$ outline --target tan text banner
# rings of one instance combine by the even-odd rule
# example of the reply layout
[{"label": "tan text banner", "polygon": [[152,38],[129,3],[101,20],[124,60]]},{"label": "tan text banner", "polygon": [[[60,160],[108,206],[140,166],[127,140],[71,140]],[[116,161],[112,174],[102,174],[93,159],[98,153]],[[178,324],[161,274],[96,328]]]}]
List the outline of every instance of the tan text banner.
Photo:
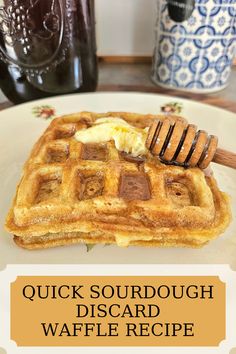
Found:
[{"label": "tan text banner", "polygon": [[19,276],[11,286],[11,338],[20,346],[218,346],[225,337],[225,285],[218,277],[210,276],[70,276]]}]

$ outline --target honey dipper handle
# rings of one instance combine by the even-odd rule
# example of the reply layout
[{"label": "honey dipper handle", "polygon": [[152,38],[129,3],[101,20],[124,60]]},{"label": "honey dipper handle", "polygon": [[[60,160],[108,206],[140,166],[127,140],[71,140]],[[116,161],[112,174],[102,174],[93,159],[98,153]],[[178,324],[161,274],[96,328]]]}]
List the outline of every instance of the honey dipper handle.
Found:
[{"label": "honey dipper handle", "polygon": [[229,167],[236,169],[236,153],[231,152],[224,150],[220,148],[217,148],[214,156],[212,160],[212,162],[213,162]]}]

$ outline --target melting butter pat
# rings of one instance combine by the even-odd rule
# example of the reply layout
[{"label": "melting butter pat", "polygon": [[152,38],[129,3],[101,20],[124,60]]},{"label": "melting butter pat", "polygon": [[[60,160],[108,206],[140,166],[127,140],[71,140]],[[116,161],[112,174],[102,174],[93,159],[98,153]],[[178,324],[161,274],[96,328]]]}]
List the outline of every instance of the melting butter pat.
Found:
[{"label": "melting butter pat", "polygon": [[147,138],[148,128],[142,129],[137,128],[131,125],[124,120],[120,118],[116,117],[105,117],[103,118],[97,119],[93,126],[87,129],[81,130],[76,132],[75,136],[76,140],[85,144],[88,143],[102,143],[107,142],[113,140],[115,144],[116,149],[130,154],[135,157],[146,154],[147,150],[145,146],[146,138]]}]

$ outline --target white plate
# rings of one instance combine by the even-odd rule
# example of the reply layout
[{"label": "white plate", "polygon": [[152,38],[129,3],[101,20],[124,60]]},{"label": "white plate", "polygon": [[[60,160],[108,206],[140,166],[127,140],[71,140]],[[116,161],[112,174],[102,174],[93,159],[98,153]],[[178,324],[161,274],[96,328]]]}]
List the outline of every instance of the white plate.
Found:
[{"label": "white plate", "polygon": [[[29,251],[17,247],[12,240],[12,236],[4,231],[4,220],[15,192],[16,186],[19,179],[23,163],[27,158],[34,143],[51,121],[35,117],[35,106],[40,107],[44,105],[54,106],[58,115],[86,110],[98,112],[115,111],[127,111],[145,113],[159,113],[161,105],[175,101],[183,104],[183,115],[200,128],[220,137],[220,146],[236,152],[236,140],[235,136],[236,126],[236,115],[230,112],[188,100],[153,94],[125,93],[96,93],[65,96],[41,100],[17,106],[0,112],[0,227],[1,231],[0,244],[0,261],[1,265],[13,263],[213,263],[224,263],[236,268],[236,221],[234,220],[224,235],[213,241],[201,249],[167,249],[134,247],[122,248],[114,246],[96,246],[90,252],[86,252],[86,247],[82,245],[69,246],[45,250]],[[221,189],[231,195],[233,215],[236,216],[236,171],[225,167],[212,164],[215,176]]]}]

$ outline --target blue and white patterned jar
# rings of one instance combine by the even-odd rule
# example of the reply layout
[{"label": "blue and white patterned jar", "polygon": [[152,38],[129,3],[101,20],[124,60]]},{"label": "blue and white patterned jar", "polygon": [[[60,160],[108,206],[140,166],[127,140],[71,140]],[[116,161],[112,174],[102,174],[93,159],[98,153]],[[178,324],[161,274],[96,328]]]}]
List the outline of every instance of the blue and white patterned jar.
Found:
[{"label": "blue and white patterned jar", "polygon": [[190,91],[201,92],[213,92],[223,89],[227,85],[231,70],[233,59],[236,53],[236,0],[195,0],[193,10],[187,20],[180,22],[174,21],[170,16],[169,7],[171,3],[174,5],[182,3],[180,0],[157,0],[158,13],[156,28],[156,41],[153,59],[152,76],[153,81],[162,86]]}]

